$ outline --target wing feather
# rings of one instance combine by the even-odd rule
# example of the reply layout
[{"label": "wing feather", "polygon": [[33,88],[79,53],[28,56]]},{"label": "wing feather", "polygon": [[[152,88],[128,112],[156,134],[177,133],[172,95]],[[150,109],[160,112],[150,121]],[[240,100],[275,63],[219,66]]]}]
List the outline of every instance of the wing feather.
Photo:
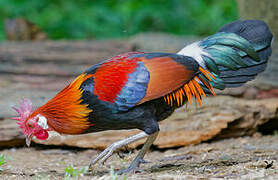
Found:
[{"label": "wing feather", "polygon": [[[193,58],[176,54],[166,53],[127,53],[112,58],[99,65],[96,71],[94,71],[94,88],[93,93],[98,96],[98,99],[104,102],[114,105],[115,109],[121,111],[125,111],[135,106],[151,100],[163,97],[181,87],[195,77],[199,71],[199,65]],[[179,101],[180,105],[184,97],[167,96],[167,101],[171,102]],[[182,94],[181,92],[176,94]]]}]

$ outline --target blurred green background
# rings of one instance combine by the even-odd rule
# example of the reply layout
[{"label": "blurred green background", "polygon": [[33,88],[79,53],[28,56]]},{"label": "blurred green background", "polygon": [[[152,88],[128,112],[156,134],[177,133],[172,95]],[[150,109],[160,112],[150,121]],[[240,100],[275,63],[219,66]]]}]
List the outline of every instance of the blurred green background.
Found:
[{"label": "blurred green background", "polygon": [[22,17],[36,24],[47,34],[50,39],[100,39],[109,38],[128,37],[137,33],[149,31],[158,32],[164,32],[181,35],[198,35],[205,36],[213,33],[221,26],[238,18],[237,11],[237,6],[235,0],[51,0],[0,0],[0,33],[0,40],[5,40],[4,25],[4,19],[11,18]]}]

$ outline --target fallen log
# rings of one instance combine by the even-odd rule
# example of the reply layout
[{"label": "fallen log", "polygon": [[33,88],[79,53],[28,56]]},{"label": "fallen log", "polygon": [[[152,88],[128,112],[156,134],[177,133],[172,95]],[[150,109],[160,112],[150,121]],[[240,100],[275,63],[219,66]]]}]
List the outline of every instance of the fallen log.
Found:
[{"label": "fallen log", "polygon": [[[272,120],[273,121],[278,119],[278,99],[273,98],[273,99],[250,100],[235,98],[227,96],[216,96],[218,97],[207,98],[207,99],[202,107],[198,107],[198,105],[187,108],[183,107],[166,120],[161,122],[160,127],[161,130],[157,140],[153,144],[159,148],[168,148],[184,146],[198,143],[214,139],[221,139],[255,134],[260,126]],[[67,135],[60,135],[52,133],[49,139],[45,141],[34,140],[35,143],[48,145],[67,146],[86,148],[103,149],[113,142],[135,134],[139,132],[138,130],[129,130],[125,131],[108,131],[75,136]],[[9,141],[13,142],[14,139],[22,139],[22,143],[24,138],[15,122],[11,120],[6,120],[4,121],[0,121],[0,146],[7,146]],[[128,147],[134,148],[142,144],[144,140],[132,144]]]}]

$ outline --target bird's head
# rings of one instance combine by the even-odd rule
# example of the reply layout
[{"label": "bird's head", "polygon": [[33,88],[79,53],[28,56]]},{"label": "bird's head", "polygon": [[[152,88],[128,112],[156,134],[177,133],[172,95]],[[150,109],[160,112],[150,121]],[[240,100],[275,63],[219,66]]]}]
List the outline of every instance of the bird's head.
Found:
[{"label": "bird's head", "polygon": [[22,102],[19,102],[19,108],[15,107],[12,108],[19,114],[19,117],[15,117],[11,119],[13,119],[19,121],[17,122],[26,137],[26,142],[27,146],[30,146],[31,141],[34,135],[37,139],[44,140],[45,140],[49,137],[48,132],[50,129],[48,126],[46,118],[40,114],[33,111],[33,107],[31,101],[27,99],[23,98]]}]

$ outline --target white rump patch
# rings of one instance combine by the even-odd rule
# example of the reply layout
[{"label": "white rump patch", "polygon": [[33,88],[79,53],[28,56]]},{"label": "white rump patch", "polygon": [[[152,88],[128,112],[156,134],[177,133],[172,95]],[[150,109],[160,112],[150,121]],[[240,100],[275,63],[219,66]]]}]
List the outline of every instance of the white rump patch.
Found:
[{"label": "white rump patch", "polygon": [[199,64],[201,67],[206,69],[206,66],[204,60],[203,60],[201,55],[205,55],[209,57],[211,57],[203,48],[199,46],[199,41],[197,42],[195,42],[189,45],[188,45],[182,49],[176,54],[178,54],[191,57],[195,59]]},{"label": "white rump patch", "polygon": [[38,118],[39,118],[38,122],[37,122],[39,126],[43,128],[44,129],[48,129],[49,128],[47,123],[47,119],[43,116],[39,116]]}]

